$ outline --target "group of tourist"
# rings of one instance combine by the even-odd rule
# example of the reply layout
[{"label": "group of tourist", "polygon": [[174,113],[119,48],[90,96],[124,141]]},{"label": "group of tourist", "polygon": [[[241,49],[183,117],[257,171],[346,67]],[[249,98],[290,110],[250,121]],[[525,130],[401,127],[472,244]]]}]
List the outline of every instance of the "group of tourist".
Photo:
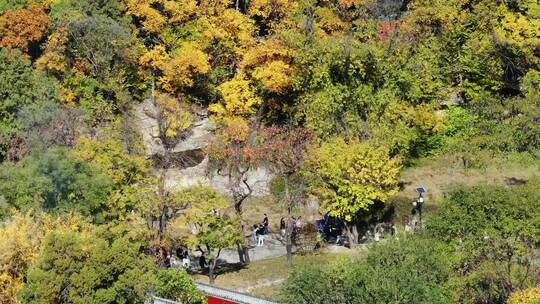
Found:
[{"label": "group of tourist", "polygon": [[170,268],[170,267],[177,268],[182,268],[189,269],[191,263],[190,260],[188,251],[181,248],[177,248],[176,252],[174,253],[163,248],[159,248],[157,253],[158,257],[159,264],[161,267]]},{"label": "group of tourist", "polygon": [[[299,233],[302,226],[302,217],[300,216],[297,218],[293,216],[291,217],[292,223],[292,232],[291,236],[294,240]],[[280,237],[282,241],[284,241],[286,236],[287,225],[285,219],[286,218],[281,218],[280,223]]]}]

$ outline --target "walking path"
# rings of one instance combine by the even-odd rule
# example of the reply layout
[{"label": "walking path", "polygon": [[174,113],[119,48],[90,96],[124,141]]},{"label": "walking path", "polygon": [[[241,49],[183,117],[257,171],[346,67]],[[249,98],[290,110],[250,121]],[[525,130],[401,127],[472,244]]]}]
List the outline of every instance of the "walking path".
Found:
[{"label": "walking path", "polygon": [[[252,243],[249,250],[249,255],[250,261],[257,261],[286,255],[286,251],[285,244],[279,240],[280,236],[277,234],[269,234],[265,236],[264,246],[257,247]],[[237,250],[233,249],[224,249],[221,254],[219,259],[221,263],[236,263],[240,262],[239,257]]]}]

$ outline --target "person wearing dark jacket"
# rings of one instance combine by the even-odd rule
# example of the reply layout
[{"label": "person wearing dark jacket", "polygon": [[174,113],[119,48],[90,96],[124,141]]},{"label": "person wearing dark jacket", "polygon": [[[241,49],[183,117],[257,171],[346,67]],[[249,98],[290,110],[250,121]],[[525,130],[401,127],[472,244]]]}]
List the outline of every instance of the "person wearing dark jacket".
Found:
[{"label": "person wearing dark jacket", "polygon": [[269,222],[267,214],[265,212],[264,216],[263,221],[264,234],[268,234],[268,228]]}]

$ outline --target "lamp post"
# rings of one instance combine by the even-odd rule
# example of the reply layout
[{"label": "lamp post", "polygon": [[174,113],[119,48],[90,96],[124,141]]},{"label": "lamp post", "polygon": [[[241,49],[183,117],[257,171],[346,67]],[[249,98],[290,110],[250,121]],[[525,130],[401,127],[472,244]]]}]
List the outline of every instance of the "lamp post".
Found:
[{"label": "lamp post", "polygon": [[416,192],[420,194],[419,195],[415,202],[413,202],[413,206],[417,209],[419,216],[419,224],[420,230],[422,227],[422,209],[424,202],[423,193],[427,192],[426,191],[424,187],[418,187],[417,189],[416,187]]}]

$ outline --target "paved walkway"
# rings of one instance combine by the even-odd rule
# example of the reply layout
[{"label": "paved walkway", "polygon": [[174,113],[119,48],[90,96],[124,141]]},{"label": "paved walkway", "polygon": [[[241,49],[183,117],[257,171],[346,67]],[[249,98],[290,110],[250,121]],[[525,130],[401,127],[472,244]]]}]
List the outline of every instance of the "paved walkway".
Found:
[{"label": "paved walkway", "polygon": [[[285,244],[279,240],[280,236],[277,234],[269,234],[265,236],[265,241],[263,246],[257,247],[253,242],[250,245],[249,253],[250,261],[257,261],[277,257],[286,255],[286,251]],[[225,263],[236,263],[240,262],[239,257],[237,250],[233,249],[224,249],[221,254],[219,260]]]}]

